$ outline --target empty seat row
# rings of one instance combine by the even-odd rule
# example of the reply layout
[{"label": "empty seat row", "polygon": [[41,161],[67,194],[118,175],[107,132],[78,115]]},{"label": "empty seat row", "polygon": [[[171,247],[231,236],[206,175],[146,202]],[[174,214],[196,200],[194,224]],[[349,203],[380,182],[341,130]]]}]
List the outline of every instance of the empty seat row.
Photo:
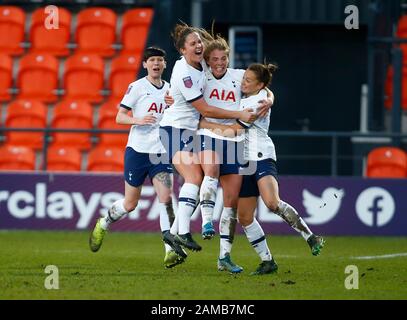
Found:
[{"label": "empty seat row", "polygon": [[[57,129],[78,129],[87,130],[93,128],[93,108],[86,102],[69,100],[65,100],[55,106],[51,124],[50,127]],[[9,105],[4,126],[11,128],[38,128],[42,129],[46,128],[47,109],[43,103],[37,101],[17,100]],[[91,137],[92,133],[55,132],[51,134],[53,142],[58,145],[70,146],[84,150],[89,150],[92,144]],[[43,145],[44,132],[16,131],[7,131],[6,136],[6,143],[18,146],[26,146],[35,149],[41,149]],[[117,102],[109,101],[101,106],[99,113],[98,128],[109,130],[125,130],[130,127],[117,124],[115,120],[118,108]],[[103,145],[122,148],[126,145],[128,133],[98,133],[99,142]]]},{"label": "empty seat row", "polygon": [[394,147],[380,147],[372,150],[368,155],[367,159],[366,176],[372,178],[407,178],[407,153],[402,149]]},{"label": "empty seat row", "polygon": [[[68,44],[71,38],[71,32],[72,14],[64,8],[53,6],[36,9],[32,14],[32,20],[29,37],[31,44],[31,50],[38,53],[46,53],[58,56],[67,56],[69,52]],[[110,9],[101,7],[91,7],[78,12],[76,29],[74,33],[74,40],[77,44],[77,52],[89,54],[96,54],[106,57],[112,56],[115,51],[112,45],[117,41],[116,34],[117,14]],[[5,53],[11,55],[19,55],[23,53],[22,43],[25,39],[26,14],[21,8],[13,6],[0,6],[0,53]],[[123,46],[123,52],[130,53],[141,52],[145,45],[154,11],[150,8],[135,8],[124,13],[122,27],[120,33]]]},{"label": "empty seat row", "polygon": [[[39,54],[35,53],[26,55],[20,60],[18,76],[16,85],[20,90],[18,97],[28,99],[37,99],[46,102],[55,102],[58,98],[55,91],[58,87],[58,83],[59,61],[54,56],[47,54]],[[95,103],[101,102],[103,98],[100,91],[104,88],[104,74],[105,66],[103,61],[98,55],[76,54],[65,60],[63,79],[63,86],[65,89],[65,96],[74,99],[81,99]],[[133,82],[137,76],[141,61],[141,55],[122,54],[112,60],[109,81],[109,88],[111,91],[111,96],[118,99],[122,97],[126,90],[129,83]],[[12,74],[13,72],[12,61],[9,56],[0,54],[0,101],[7,101],[11,99],[10,90],[12,87]]]},{"label": "empty seat row", "polygon": [[[122,172],[124,167],[124,149],[116,148],[111,148],[104,146],[98,146],[89,152],[87,159],[87,163],[86,170],[94,172]],[[27,147],[7,145],[0,146],[0,171],[5,170],[35,170],[35,154],[33,150]],[[47,171],[81,171],[82,163],[82,154],[79,149],[55,145],[49,148],[47,154]]]}]

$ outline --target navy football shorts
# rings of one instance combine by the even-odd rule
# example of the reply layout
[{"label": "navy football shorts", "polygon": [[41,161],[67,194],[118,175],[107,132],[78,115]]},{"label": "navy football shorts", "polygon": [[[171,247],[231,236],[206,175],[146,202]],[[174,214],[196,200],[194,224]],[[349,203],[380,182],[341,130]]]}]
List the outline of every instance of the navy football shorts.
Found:
[{"label": "navy football shorts", "polygon": [[167,164],[160,162],[157,163],[156,159],[159,159],[160,154],[153,158],[154,161],[151,161],[150,154],[146,153],[142,153],[135,151],[132,147],[127,147],[125,152],[124,175],[125,181],[133,187],[137,187],[141,186],[144,182],[147,175],[150,177],[151,181],[155,175],[161,172],[173,173],[173,169],[171,164]]},{"label": "navy football shorts", "polygon": [[160,127],[160,140],[167,152],[166,154],[163,154],[163,163],[172,163],[172,160],[176,152],[180,151],[197,152],[199,151],[199,139],[195,131],[190,130],[186,129],[181,129],[169,126]]},{"label": "navy football shorts", "polygon": [[257,167],[255,173],[251,175],[244,175],[239,197],[245,198],[250,197],[257,197],[260,195],[257,183],[262,177],[266,176],[271,175],[278,181],[277,167],[275,160],[268,158],[270,159],[265,159],[260,161],[256,161]]},{"label": "navy football shorts", "polygon": [[200,135],[200,151],[209,150],[215,151],[219,155],[220,172],[220,176],[224,175],[233,174],[239,174],[241,165],[240,166],[240,162],[244,163],[243,156],[243,142],[238,142],[220,139],[219,139],[204,135]]}]

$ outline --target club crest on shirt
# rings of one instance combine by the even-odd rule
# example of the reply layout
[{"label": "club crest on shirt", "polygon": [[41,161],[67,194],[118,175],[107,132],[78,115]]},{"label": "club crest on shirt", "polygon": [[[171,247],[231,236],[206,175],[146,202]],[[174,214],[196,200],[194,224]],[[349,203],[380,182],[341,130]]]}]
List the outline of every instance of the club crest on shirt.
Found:
[{"label": "club crest on shirt", "polygon": [[186,88],[191,88],[193,84],[192,80],[190,76],[183,78],[183,81]]}]

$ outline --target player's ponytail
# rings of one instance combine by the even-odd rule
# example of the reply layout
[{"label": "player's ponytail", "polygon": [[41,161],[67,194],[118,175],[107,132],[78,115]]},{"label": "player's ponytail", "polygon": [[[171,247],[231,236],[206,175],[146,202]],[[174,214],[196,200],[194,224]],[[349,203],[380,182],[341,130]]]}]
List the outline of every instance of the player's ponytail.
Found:
[{"label": "player's ponytail", "polygon": [[185,47],[185,43],[187,36],[191,33],[195,32],[195,29],[192,27],[183,22],[181,22],[175,26],[173,31],[171,35],[174,40],[174,45],[178,52],[181,52],[181,49]]},{"label": "player's ponytail", "polygon": [[269,63],[267,64],[267,68],[272,75],[278,68],[277,64],[273,64]]}]

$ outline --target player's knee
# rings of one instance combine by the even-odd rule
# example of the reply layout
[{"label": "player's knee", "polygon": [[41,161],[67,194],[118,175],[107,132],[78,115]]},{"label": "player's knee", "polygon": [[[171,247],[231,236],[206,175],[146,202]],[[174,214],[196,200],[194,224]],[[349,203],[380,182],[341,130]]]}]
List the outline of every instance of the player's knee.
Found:
[{"label": "player's knee", "polygon": [[248,226],[253,223],[253,217],[249,216],[243,216],[239,215],[238,218],[238,222],[244,227]]},{"label": "player's knee", "polygon": [[212,166],[205,168],[205,176],[215,177],[219,177],[219,166]]},{"label": "player's knee", "polygon": [[264,201],[265,204],[268,209],[272,211],[277,211],[279,202],[279,199],[274,197],[269,199],[268,199]]},{"label": "player's knee", "polygon": [[195,185],[200,186],[203,180],[203,176],[202,172],[197,172],[192,175],[188,176],[190,177],[185,177],[185,182],[190,183]]},{"label": "player's knee", "polygon": [[239,191],[234,189],[229,186],[225,186],[227,187],[223,188],[223,206],[227,208],[237,208],[237,205],[239,201]]},{"label": "player's knee", "polygon": [[236,208],[238,204],[238,196],[230,194],[228,194],[224,193],[223,197],[224,207],[231,208]]},{"label": "player's knee", "polygon": [[124,201],[123,205],[126,211],[129,212],[133,211],[137,206],[138,202],[139,201]]}]

